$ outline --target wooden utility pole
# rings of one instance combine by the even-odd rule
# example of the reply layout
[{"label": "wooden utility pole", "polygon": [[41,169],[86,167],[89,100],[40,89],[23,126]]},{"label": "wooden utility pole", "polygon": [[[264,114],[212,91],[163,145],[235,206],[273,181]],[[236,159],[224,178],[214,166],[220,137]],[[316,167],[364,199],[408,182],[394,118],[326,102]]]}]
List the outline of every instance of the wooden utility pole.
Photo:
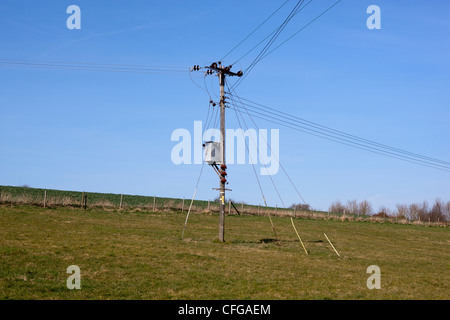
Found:
[{"label": "wooden utility pole", "polygon": [[[243,75],[242,71],[235,73],[230,71],[232,67],[231,65],[227,67],[222,66],[221,62],[215,62],[204,68],[208,69],[207,74],[213,74],[214,72],[219,76],[220,94],[220,121],[221,143],[220,147],[221,149],[221,157],[220,170],[217,169],[220,178],[219,197],[219,241],[224,243],[225,239],[225,185],[227,181],[226,176],[226,169],[227,169],[225,161],[225,113],[226,103],[225,90],[226,76],[236,76],[240,77]],[[195,66],[192,70],[200,70],[199,66]]]},{"label": "wooden utility pole", "polygon": [[[222,159],[222,169],[226,168],[225,159],[225,93],[224,89],[225,83],[225,72],[223,72],[223,69],[218,69],[222,71],[219,72],[220,94],[220,122],[221,142],[222,153],[221,151]],[[220,197],[219,223],[219,241],[224,243],[225,239],[224,237],[225,229],[225,187],[226,179],[222,178],[220,184]]]}]

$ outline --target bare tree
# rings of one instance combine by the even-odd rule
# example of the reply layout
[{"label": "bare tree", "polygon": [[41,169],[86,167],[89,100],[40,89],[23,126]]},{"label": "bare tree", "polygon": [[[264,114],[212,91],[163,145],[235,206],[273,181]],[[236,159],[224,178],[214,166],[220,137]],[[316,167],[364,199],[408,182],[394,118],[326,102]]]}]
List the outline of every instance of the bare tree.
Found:
[{"label": "bare tree", "polygon": [[450,219],[450,201],[448,201],[445,206],[445,211],[446,221],[449,221]]},{"label": "bare tree", "polygon": [[347,204],[346,209],[347,210],[349,214],[357,214],[358,212],[358,202],[355,200],[350,200],[346,202],[348,203]]},{"label": "bare tree", "polygon": [[[439,221],[444,222],[450,220],[450,201],[446,202],[439,199],[436,199],[431,208],[426,201],[419,203],[413,203],[408,205],[404,204],[396,204],[396,210],[393,211],[384,206],[380,207],[374,216],[381,217],[390,217],[395,216],[400,219],[404,219],[435,222]],[[363,215],[369,215],[373,214],[372,206],[369,201],[365,200],[359,202],[356,200],[349,200],[345,206],[340,201],[336,201],[331,204],[328,210],[334,213],[344,213]]]},{"label": "bare tree", "polygon": [[419,207],[418,216],[419,220],[424,221],[428,220],[429,216],[429,207],[427,202],[425,200]]},{"label": "bare tree", "polygon": [[396,206],[397,210],[396,214],[399,219],[406,219],[408,215],[408,210],[409,212],[408,206],[403,204],[397,204]]},{"label": "bare tree", "polygon": [[344,213],[344,210],[347,208],[338,200],[334,202],[330,205],[330,206],[328,210],[329,212],[336,213]]},{"label": "bare tree", "polygon": [[445,212],[446,208],[446,204],[439,199],[436,199],[434,204],[432,208],[429,213],[429,217],[430,221],[437,222],[442,221],[446,221],[446,216]]},{"label": "bare tree", "polygon": [[372,206],[370,202],[368,200],[364,200],[360,202],[358,206],[358,213],[362,215],[371,215],[373,212]]},{"label": "bare tree", "polygon": [[419,220],[420,214],[420,204],[414,203],[409,205],[408,210],[409,219],[412,220]]},{"label": "bare tree", "polygon": [[298,210],[301,211],[310,211],[311,209],[310,205],[308,204],[304,204],[298,203],[300,204],[293,204],[289,207],[292,209]]}]

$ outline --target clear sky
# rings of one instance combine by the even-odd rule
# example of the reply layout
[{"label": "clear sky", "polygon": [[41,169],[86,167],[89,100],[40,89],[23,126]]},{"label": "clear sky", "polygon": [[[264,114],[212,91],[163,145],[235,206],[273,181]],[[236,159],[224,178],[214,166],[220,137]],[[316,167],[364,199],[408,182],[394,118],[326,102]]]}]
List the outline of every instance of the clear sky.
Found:
[{"label": "clear sky", "polygon": [[[204,89],[205,84],[214,98],[218,91],[217,79],[188,75],[127,73],[16,67],[0,65],[0,184],[93,192],[103,192],[192,198],[201,164],[173,164],[170,151],[177,143],[170,140],[173,130],[184,127],[193,133],[194,121],[206,121],[209,97]],[[314,122],[363,138],[434,158],[450,161],[450,19],[450,1],[343,0],[328,12],[259,63],[236,90],[240,96]],[[155,0],[147,1],[59,0],[49,1],[1,0],[0,5],[0,59],[186,67],[207,65],[221,58],[282,4],[285,0],[208,1],[204,0]],[[324,210],[335,200],[370,200],[375,210],[382,206],[394,208],[396,204],[450,199],[450,173],[386,157],[326,140],[255,118],[259,128],[280,130],[280,161],[306,201],[314,208]],[[257,204],[263,202],[251,165],[229,165],[229,195],[237,201]],[[233,63],[281,23],[297,1],[291,0],[262,27],[226,58],[225,63]],[[335,2],[331,0],[314,0],[289,23],[274,45],[279,44]],[[205,166],[197,194],[198,199],[215,199],[219,180],[211,168]],[[273,177],[286,205],[301,202],[282,170]],[[77,4],[81,10],[81,30],[68,30],[66,8]],[[369,30],[366,25],[369,5],[378,5],[381,10],[381,30]],[[282,206],[268,176],[260,178],[268,204]],[[235,65],[233,70],[245,69],[260,50],[256,50]],[[239,127],[232,113],[228,111],[227,126],[235,129]]]}]

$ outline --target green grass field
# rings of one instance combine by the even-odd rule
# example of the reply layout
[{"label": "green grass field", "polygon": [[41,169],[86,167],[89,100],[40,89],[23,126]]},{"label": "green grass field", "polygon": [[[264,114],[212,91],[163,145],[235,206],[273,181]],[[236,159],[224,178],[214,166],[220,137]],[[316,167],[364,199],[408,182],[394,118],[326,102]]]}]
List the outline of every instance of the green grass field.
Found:
[{"label": "green grass field", "polygon": [[[93,208],[86,210],[62,207],[49,209],[32,206],[0,205],[0,299],[278,299],[449,299],[450,240],[448,228],[352,221],[294,219],[297,228],[310,254],[305,254],[295,234],[289,218],[273,217],[279,240],[275,241],[268,217],[252,216],[226,216],[226,243],[218,243],[218,215],[194,214],[190,217],[184,240],[180,239],[186,213],[158,213],[139,211]],[[72,264],[81,268],[81,290],[70,290],[66,287],[67,269]],[[369,290],[365,284],[369,275],[366,271],[371,264],[381,268],[381,289]],[[337,257],[322,233],[327,234],[342,257]]]}]

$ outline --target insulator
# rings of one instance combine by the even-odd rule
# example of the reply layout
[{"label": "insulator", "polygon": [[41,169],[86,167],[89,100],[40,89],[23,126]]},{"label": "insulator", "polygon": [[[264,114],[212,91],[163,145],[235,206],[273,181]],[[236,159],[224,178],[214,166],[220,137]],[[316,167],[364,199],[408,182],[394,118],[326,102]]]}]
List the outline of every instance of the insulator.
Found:
[{"label": "insulator", "polygon": [[226,176],[228,174],[224,171],[222,171],[221,174],[222,176]]},{"label": "insulator", "polygon": [[223,183],[226,183],[227,181],[227,180],[223,178],[224,179],[221,179],[222,184]]},{"label": "insulator", "polygon": [[216,105],[216,103],[211,104],[213,105],[214,108]]},{"label": "insulator", "polygon": [[227,169],[227,166],[225,164],[221,164],[220,168],[221,166],[221,169]]}]

